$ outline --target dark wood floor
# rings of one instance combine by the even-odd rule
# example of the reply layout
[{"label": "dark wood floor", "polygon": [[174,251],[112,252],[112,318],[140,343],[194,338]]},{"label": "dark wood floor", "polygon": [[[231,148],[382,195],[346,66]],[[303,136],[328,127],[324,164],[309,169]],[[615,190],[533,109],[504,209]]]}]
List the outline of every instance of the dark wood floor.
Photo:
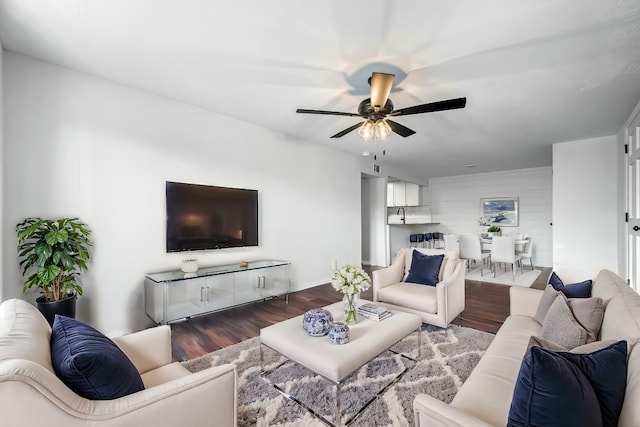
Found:
[{"label": "dark wood floor", "polygon": [[[210,314],[194,317],[186,321],[171,323],[173,356],[174,360],[187,360],[259,335],[260,328],[303,314],[309,309],[316,308],[336,302],[341,299],[341,294],[335,291],[329,284],[325,284],[289,294],[288,304],[281,298],[249,304]],[[466,280],[466,307],[462,314],[455,319],[453,323],[459,325],[495,333],[509,314],[509,286],[483,282]],[[543,271],[531,288],[543,289],[551,269],[537,267]],[[362,298],[372,300],[372,289],[362,293]]]}]

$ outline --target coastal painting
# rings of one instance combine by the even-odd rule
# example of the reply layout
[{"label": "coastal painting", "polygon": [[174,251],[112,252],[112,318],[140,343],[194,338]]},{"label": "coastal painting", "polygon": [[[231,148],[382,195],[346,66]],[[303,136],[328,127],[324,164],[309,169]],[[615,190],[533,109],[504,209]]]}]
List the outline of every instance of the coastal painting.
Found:
[{"label": "coastal painting", "polygon": [[483,198],[480,200],[481,208],[481,218],[484,225],[496,225],[501,227],[518,226],[518,197],[505,197],[503,198]]}]

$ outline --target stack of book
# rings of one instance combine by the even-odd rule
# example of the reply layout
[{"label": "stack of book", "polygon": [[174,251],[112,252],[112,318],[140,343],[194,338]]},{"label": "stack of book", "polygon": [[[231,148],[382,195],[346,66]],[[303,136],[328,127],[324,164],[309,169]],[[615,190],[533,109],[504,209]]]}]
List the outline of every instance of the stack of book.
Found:
[{"label": "stack of book", "polygon": [[385,308],[371,303],[367,303],[358,307],[358,314],[362,316],[372,320],[379,321],[389,317],[392,313]]}]

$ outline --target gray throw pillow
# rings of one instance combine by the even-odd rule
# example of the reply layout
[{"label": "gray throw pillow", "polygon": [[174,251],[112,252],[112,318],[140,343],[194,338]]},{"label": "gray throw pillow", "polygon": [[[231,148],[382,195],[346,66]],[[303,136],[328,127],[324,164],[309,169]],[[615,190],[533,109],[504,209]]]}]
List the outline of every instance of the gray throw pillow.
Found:
[{"label": "gray throw pillow", "polygon": [[547,285],[542,296],[535,315],[533,319],[541,325],[543,324],[545,317],[549,309],[555,300],[560,291],[556,291],[551,285]]},{"label": "gray throw pillow", "polygon": [[604,309],[603,300],[598,297],[593,297],[589,298],[571,298],[567,299],[568,305],[575,318],[587,332],[587,344],[596,341],[602,324],[604,313]]},{"label": "gray throw pillow", "polygon": [[576,347],[587,343],[587,331],[575,318],[567,302],[566,298],[562,295],[558,295],[546,314],[542,327],[542,337],[552,341],[570,350]]},{"label": "gray throw pillow", "polygon": [[535,345],[549,350],[556,351],[566,351],[568,350],[564,347],[548,339],[544,338],[540,336],[531,336],[528,343],[527,348]]},{"label": "gray throw pillow", "polygon": [[[617,342],[617,340],[605,340],[603,341],[596,341],[573,348],[570,352],[576,354],[588,354],[605,348]],[[535,345],[555,352],[562,351],[568,351],[566,348],[554,342],[539,336],[531,336],[527,348]]]}]

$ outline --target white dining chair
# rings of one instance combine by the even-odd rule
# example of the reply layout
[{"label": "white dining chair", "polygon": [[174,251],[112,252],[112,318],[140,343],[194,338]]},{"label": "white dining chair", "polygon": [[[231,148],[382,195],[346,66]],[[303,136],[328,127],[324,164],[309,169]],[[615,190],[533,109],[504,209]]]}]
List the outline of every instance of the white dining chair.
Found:
[{"label": "white dining chair", "polygon": [[482,251],[480,239],[478,235],[466,234],[461,234],[459,237],[459,258],[467,260],[467,271],[470,271],[470,265],[471,261],[480,261],[481,276],[483,276],[484,264],[486,261],[490,259],[491,253]]},{"label": "white dining chair", "polygon": [[524,244],[524,247],[522,251],[516,251],[516,254],[520,256],[522,258],[521,263],[525,261],[524,260],[528,259],[530,263],[531,267],[531,271],[532,270],[534,269],[532,259],[532,250],[533,246],[531,238],[529,238],[527,242],[527,243]]},{"label": "white dining chair", "polygon": [[444,249],[450,251],[454,251],[458,253],[459,253],[459,249],[458,236],[453,234],[445,234],[443,238],[444,240]]},{"label": "white dining chair", "polygon": [[[500,263],[511,264],[513,280],[515,281],[515,272],[516,264],[521,260],[521,256],[516,254],[515,249],[515,242],[512,236],[502,236],[500,237],[493,237],[492,241],[491,258],[491,263],[494,275],[496,278],[496,263]],[[521,272],[523,274],[522,266],[520,264]]]}]

